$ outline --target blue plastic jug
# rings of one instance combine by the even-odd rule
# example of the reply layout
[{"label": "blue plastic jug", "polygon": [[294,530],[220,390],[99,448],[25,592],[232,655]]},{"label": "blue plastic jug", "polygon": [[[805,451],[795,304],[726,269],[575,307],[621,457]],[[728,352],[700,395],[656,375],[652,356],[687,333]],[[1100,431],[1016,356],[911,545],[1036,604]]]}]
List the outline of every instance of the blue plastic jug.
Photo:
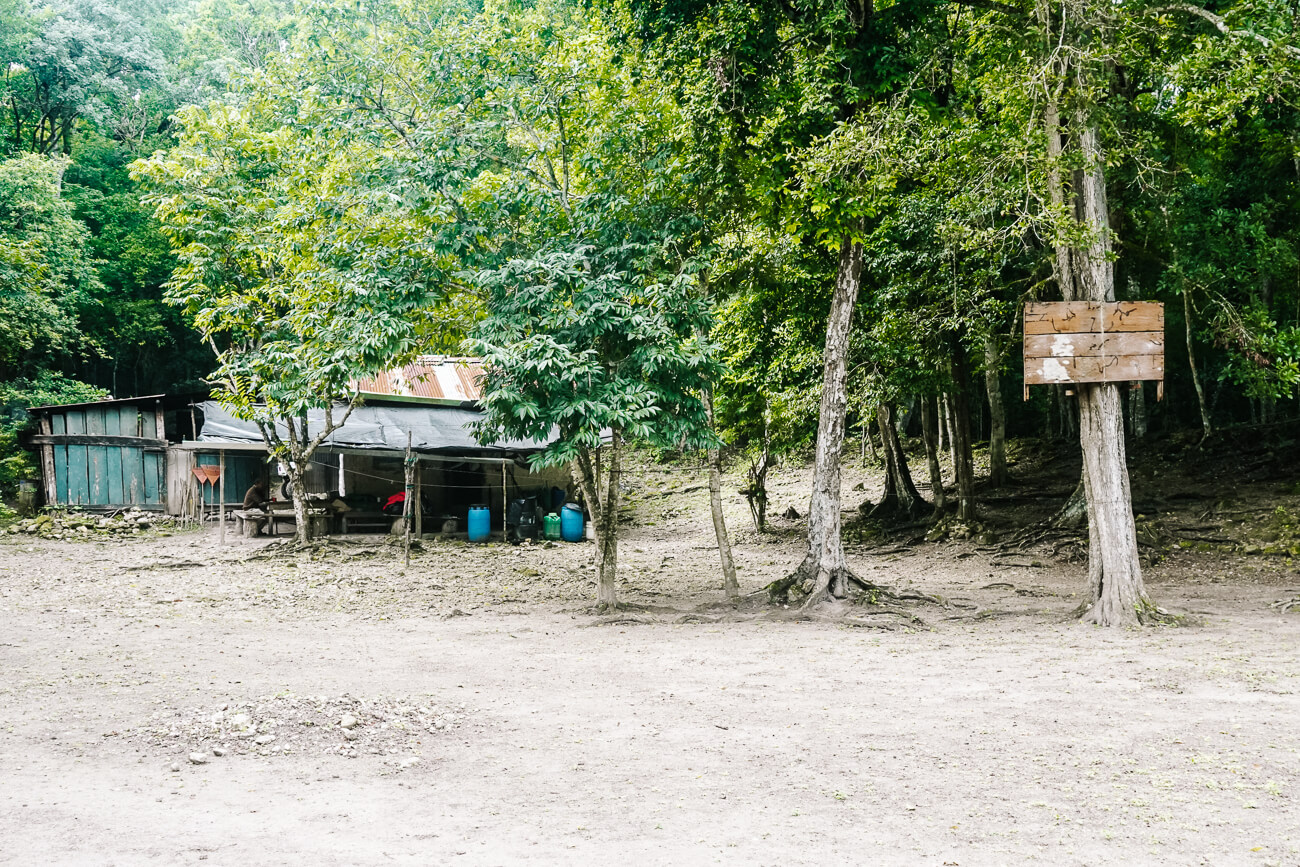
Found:
[{"label": "blue plastic jug", "polygon": [[581,542],[584,537],[584,520],[581,507],[574,503],[566,503],[561,512],[561,535],[564,541],[571,542]]},{"label": "blue plastic jug", "polygon": [[490,513],[487,505],[473,505],[468,512],[468,537],[470,542],[484,542],[490,537]]}]

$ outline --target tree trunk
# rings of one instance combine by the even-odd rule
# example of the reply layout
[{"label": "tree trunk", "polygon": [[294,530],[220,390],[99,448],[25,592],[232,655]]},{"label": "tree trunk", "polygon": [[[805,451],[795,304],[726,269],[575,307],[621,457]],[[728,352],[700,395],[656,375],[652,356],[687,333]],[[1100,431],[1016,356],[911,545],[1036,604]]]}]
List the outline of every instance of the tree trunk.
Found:
[{"label": "tree trunk", "polygon": [[[1079,424],[1089,521],[1089,587],[1091,602],[1082,619],[1104,626],[1133,625],[1156,611],[1145,594],[1138,553],[1127,467],[1120,393],[1116,383],[1086,383],[1079,386]],[[1083,167],[1076,175],[1076,213],[1086,233],[1086,245],[1075,251],[1075,280],[1084,301],[1114,301],[1114,279],[1104,166],[1095,123],[1080,110],[1078,117],[1079,139]]]},{"label": "tree trunk", "polygon": [[899,518],[910,520],[924,513],[927,506],[914,485],[893,417],[893,408],[882,403],[877,409],[877,421],[882,440],[882,448],[885,464],[885,490],[881,500],[870,512],[872,518]]},{"label": "tree trunk", "polygon": [[[586,499],[596,537],[598,575],[597,608],[603,610],[617,609],[617,537],[619,478],[621,474],[620,432],[615,428],[608,446],[603,446],[593,455],[588,449],[580,449],[575,474]],[[608,453],[608,467],[602,471],[600,452]],[[605,483],[602,488],[602,474]]]},{"label": "tree trunk", "polygon": [[[708,450],[710,503],[716,542],[718,546],[723,576],[723,589],[728,600],[736,600],[740,596],[736,572],[722,508],[721,488],[722,466],[720,447]],[[710,425],[714,426],[714,417],[712,395],[706,390],[703,395],[705,407]]]},{"label": "tree trunk", "polygon": [[1085,621],[1103,625],[1135,625],[1148,614],[1152,606],[1147,599],[1141,572],[1131,501],[1118,387],[1114,383],[1086,384],[1080,392],[1080,434],[1083,450],[1089,533],[1089,594],[1091,603],[1083,615]]},{"label": "tree trunk", "polygon": [[1000,488],[1008,482],[1005,442],[1005,411],[1000,386],[1000,370],[1002,355],[994,336],[990,334],[985,337],[985,384],[990,411],[989,457],[990,463],[989,484],[991,488]]},{"label": "tree trunk", "polygon": [[1148,433],[1148,422],[1145,398],[1145,387],[1143,382],[1137,380],[1130,388],[1130,416],[1133,436],[1135,440],[1145,439]]},{"label": "tree trunk", "polygon": [[952,392],[944,393],[943,399],[944,403],[944,415],[947,431],[947,439],[950,462],[953,468],[954,475],[956,479],[957,467],[959,462],[957,444],[956,414]]},{"label": "tree trunk", "polygon": [[304,473],[298,461],[292,459],[287,464],[295,518],[295,541],[300,544],[307,544],[311,539],[311,527],[307,509],[307,493],[305,487]]},{"label": "tree trunk", "polygon": [[[1190,304],[1188,287],[1184,285],[1182,294],[1185,318],[1186,347],[1188,356],[1189,368],[1197,397],[1203,429],[1203,438],[1207,438],[1212,435],[1213,431],[1204,391],[1198,371],[1194,354],[1193,344],[1192,311]],[[1252,413],[1254,408],[1252,403]]]},{"label": "tree trunk", "polygon": [[751,459],[748,475],[748,484],[743,492],[747,499],[756,533],[764,533],[767,500],[766,479],[770,463],[770,410],[764,397],[763,434],[761,453],[757,459]]},{"label": "tree trunk", "polygon": [[831,597],[842,598],[847,595],[849,574],[841,537],[841,482],[840,463],[844,444],[847,400],[846,383],[852,315],[860,286],[863,257],[862,245],[845,236],[841,244],[837,277],[828,321],[824,357],[823,380],[813,483],[808,522],[808,554],[789,581],[776,584],[810,583],[805,608],[814,606]]},{"label": "tree trunk", "polygon": [[[974,490],[974,473],[970,432],[969,402],[965,388],[965,377],[964,364],[959,360],[955,360],[955,383],[950,396],[954,431],[954,471],[957,499],[957,519],[966,522],[974,521],[976,517]],[[959,346],[956,351],[959,355],[963,351]]]},{"label": "tree trunk", "polygon": [[941,467],[938,454],[938,427],[936,413],[937,399],[923,395],[921,402],[922,426],[927,455],[930,484],[935,517],[939,515],[946,509],[946,493],[944,488]]},{"label": "tree trunk", "polygon": [[944,392],[940,391],[936,398],[938,437],[937,447],[940,452],[950,451],[950,431],[947,401]]},{"label": "tree trunk", "polygon": [[872,464],[880,464],[880,457],[877,451],[871,431],[871,417],[864,409],[861,419],[862,452],[861,461],[863,468],[867,466],[868,452]]}]

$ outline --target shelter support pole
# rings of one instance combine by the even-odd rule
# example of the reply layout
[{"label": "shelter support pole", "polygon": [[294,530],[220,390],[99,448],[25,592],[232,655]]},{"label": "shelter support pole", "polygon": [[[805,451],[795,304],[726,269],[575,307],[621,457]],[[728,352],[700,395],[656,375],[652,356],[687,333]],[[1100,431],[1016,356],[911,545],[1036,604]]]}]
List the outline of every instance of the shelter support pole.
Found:
[{"label": "shelter support pole", "polygon": [[414,502],[413,506],[414,522],[414,536],[417,540],[422,538],[423,534],[422,484],[423,465],[417,456],[415,463]]},{"label": "shelter support pole", "polygon": [[507,486],[507,466],[506,459],[503,458],[501,466],[502,486],[502,522],[503,538],[508,540],[507,517],[508,509]]},{"label": "shelter support pole", "polygon": [[222,449],[219,453],[219,543],[225,546],[226,540],[225,506],[226,494],[225,453]]},{"label": "shelter support pole", "polygon": [[404,546],[404,567],[409,567],[412,520],[412,493],[413,481],[412,436],[411,431],[408,430],[407,442],[404,465],[404,489],[403,512]]}]

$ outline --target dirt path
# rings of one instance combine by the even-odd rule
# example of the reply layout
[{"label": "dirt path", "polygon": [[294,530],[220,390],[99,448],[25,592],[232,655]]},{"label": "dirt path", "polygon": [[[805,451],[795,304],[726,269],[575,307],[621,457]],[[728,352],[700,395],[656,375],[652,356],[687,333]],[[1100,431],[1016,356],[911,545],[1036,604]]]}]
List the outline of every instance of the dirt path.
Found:
[{"label": "dirt path", "polygon": [[[883,630],[769,620],[678,624],[678,613],[718,599],[705,515],[666,507],[632,532],[625,546],[626,598],[654,606],[643,623],[592,625],[587,545],[538,550],[434,545],[405,573],[384,545],[344,545],[312,560],[268,557],[254,545],[220,549],[202,534],[113,544],[0,541],[0,864],[510,864],[514,863],[749,864],[1300,864],[1300,618],[1268,607],[1300,586],[1285,571],[1260,582],[1237,561],[1186,551],[1147,573],[1155,595],[1165,605],[1208,613],[1202,627],[1109,633],[1069,622],[1078,567],[991,566],[991,555],[932,544],[891,556],[854,555],[853,567],[870,576],[944,595],[953,607],[918,607],[924,628]],[[744,587],[754,591],[798,559],[795,537],[741,546]],[[335,719],[305,727],[311,702],[359,708],[359,736],[349,742]],[[241,712],[257,727],[234,735]],[[276,735],[258,746],[253,731]]]}]

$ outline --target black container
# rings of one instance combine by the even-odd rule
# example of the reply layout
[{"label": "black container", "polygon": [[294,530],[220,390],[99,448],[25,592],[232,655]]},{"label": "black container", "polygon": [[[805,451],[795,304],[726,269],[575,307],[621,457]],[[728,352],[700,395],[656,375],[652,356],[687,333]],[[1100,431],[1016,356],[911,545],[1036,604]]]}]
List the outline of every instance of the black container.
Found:
[{"label": "black container", "polygon": [[507,511],[506,522],[506,531],[507,537],[511,542],[516,544],[525,540],[537,540],[541,534],[541,517],[537,498],[532,496],[512,500]]}]

